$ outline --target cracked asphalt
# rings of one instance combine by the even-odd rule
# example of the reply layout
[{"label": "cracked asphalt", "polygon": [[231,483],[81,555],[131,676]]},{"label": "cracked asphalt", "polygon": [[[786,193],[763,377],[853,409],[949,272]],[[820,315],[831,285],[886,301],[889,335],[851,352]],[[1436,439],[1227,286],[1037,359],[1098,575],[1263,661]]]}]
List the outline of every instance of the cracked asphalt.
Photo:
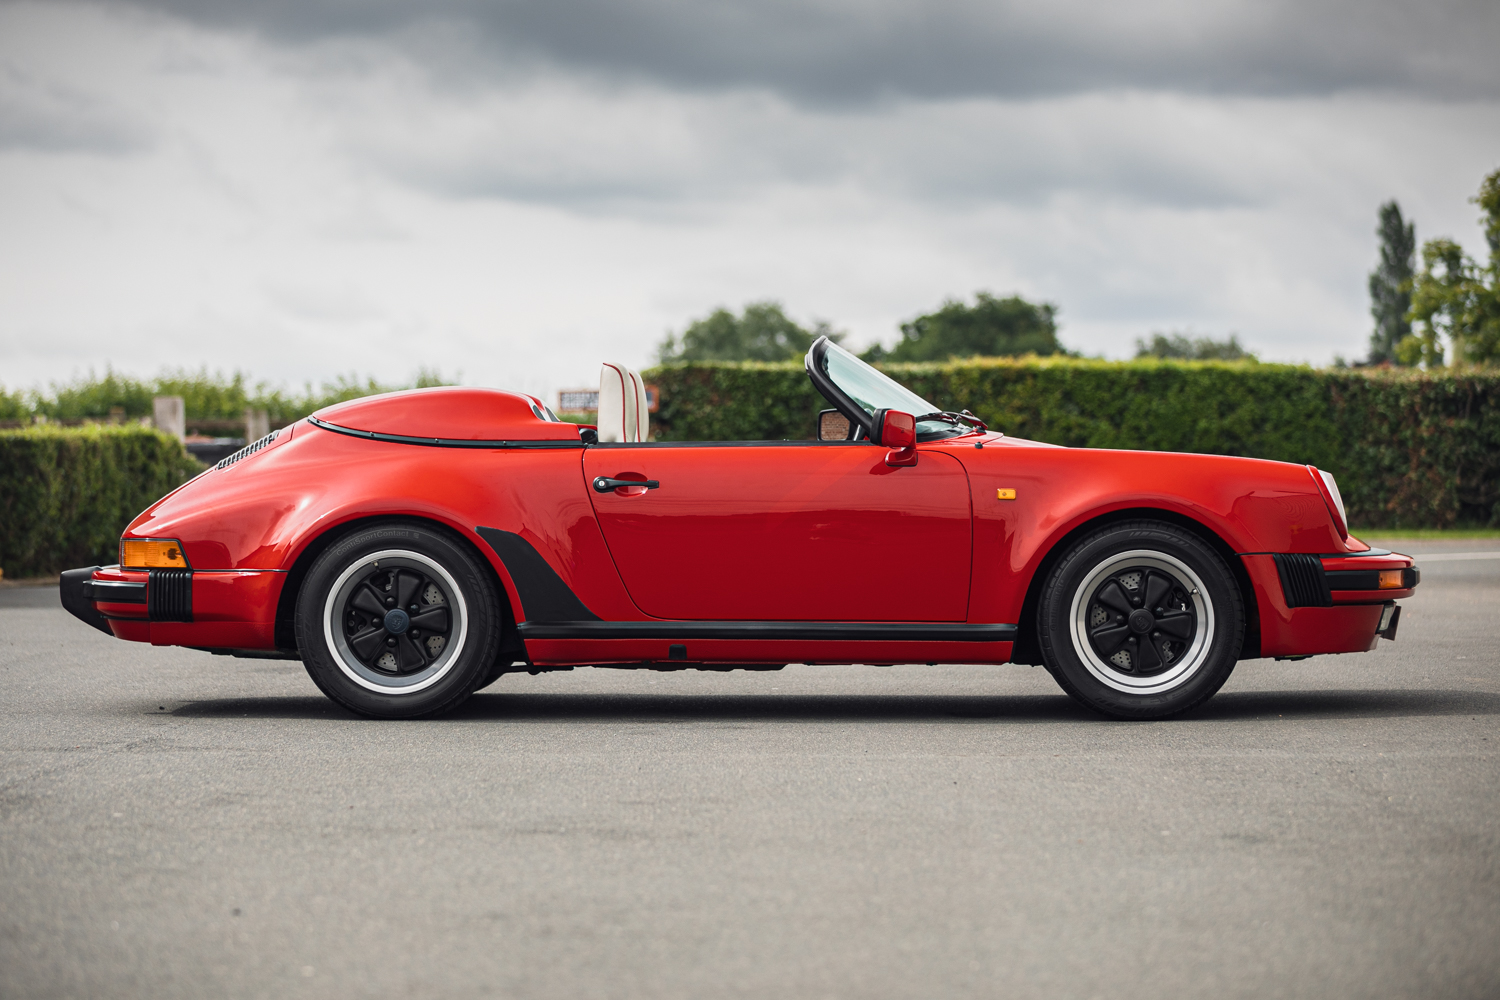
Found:
[{"label": "cracked asphalt", "polygon": [[[1071,705],[1042,670],[1023,667],[792,667],[778,673],[676,674],[599,670],[505,678],[441,721],[373,722],[351,717],[323,699],[296,663],[234,660],[109,640],[58,608],[55,588],[0,589],[0,997],[1163,997],[1500,997],[1500,646],[1500,558],[1423,561],[1424,584],[1404,612],[1399,639],[1370,654],[1241,664],[1225,690],[1190,717],[1155,723],[1105,722]],[[1500,549],[1495,541],[1393,544],[1417,554]]]}]

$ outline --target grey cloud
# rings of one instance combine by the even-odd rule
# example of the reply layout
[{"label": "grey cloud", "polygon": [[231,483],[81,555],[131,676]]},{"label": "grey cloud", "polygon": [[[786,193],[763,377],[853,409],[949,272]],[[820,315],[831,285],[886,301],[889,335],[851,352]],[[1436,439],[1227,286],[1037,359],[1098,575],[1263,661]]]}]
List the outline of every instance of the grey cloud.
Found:
[{"label": "grey cloud", "polygon": [[[365,111],[349,117],[367,125],[343,133],[353,161],[376,167],[401,182],[444,197],[540,202],[614,214],[730,203],[785,185],[831,190],[840,187],[919,203],[1036,205],[1069,194],[1182,209],[1255,205],[1296,169],[1258,147],[1235,118],[1186,98],[1103,95],[1028,101],[910,101],[839,113],[807,108],[763,94],[686,95],[657,90],[626,92],[584,88],[562,82],[490,90],[478,101],[445,103],[419,93],[378,90],[366,96]],[[400,129],[385,128],[386,115],[404,123]],[[419,115],[404,104],[408,100],[428,111]]]},{"label": "grey cloud", "polygon": [[351,37],[400,39],[449,71],[465,64],[470,72],[511,59],[538,59],[579,71],[651,81],[686,89],[762,88],[802,101],[845,103],[900,97],[1030,97],[1120,88],[1221,94],[1319,95],[1353,89],[1383,89],[1441,98],[1482,98],[1500,94],[1500,5],[1488,0],[1223,0],[1217,3],[1165,0],[1131,4],[1085,0],[1038,5],[1012,0],[932,0],[922,3],[869,0],[683,2],[679,0],[583,0],[579,2],[438,0],[418,5],[388,0],[145,0],[144,4],[197,22],[240,27],[287,41],[318,41]]},{"label": "grey cloud", "polygon": [[133,152],[149,145],[152,137],[145,125],[104,99],[36,78],[13,66],[0,64],[0,149],[113,154]]}]

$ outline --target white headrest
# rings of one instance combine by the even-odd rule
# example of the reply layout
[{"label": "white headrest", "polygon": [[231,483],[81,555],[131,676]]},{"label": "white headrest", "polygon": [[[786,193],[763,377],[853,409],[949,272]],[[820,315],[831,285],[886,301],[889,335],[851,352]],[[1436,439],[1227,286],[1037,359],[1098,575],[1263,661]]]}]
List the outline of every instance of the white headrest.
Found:
[{"label": "white headrest", "polygon": [[645,386],[639,374],[623,365],[614,363],[604,363],[601,368],[597,433],[600,442],[645,442],[649,435],[649,411]]}]

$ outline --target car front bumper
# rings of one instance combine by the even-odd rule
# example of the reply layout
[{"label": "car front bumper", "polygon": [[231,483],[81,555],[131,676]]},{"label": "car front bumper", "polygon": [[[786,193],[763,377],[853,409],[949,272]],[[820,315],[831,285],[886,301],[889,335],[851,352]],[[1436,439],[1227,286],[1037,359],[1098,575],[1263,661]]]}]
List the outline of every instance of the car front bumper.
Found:
[{"label": "car front bumper", "polygon": [[[1262,554],[1248,554],[1240,556],[1255,594],[1260,636],[1260,657],[1297,657],[1333,653],[1360,652],[1374,650],[1379,638],[1396,639],[1401,607],[1395,601],[1412,597],[1420,581],[1420,571],[1409,556],[1375,550],[1368,554],[1318,556]],[[1403,587],[1380,589],[1377,583],[1382,570],[1400,570]]]}]

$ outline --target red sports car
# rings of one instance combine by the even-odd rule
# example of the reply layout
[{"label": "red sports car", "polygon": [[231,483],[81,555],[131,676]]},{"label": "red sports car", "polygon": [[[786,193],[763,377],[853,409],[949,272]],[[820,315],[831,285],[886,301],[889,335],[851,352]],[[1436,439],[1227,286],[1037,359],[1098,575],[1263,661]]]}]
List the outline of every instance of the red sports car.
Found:
[{"label": "red sports car", "polygon": [[238,656],[299,658],[322,692],[357,713],[411,718],[449,710],[504,673],[591,665],[661,669],[768,669],[791,663],[1043,663],[1066,692],[1092,709],[1121,718],[1157,718],[1193,708],[1219,690],[1239,659],[1367,651],[1396,633],[1399,605],[1420,580],[1412,560],[1350,538],[1334,477],[1309,466],[1224,456],[1061,448],[1003,436],[969,414],[943,411],[824,338],[806,355],[807,374],[828,402],[811,441],[650,442],[643,385],[628,368],[604,366],[597,428],[562,422],[534,396],[457,386],[404,392],[340,403],[251,444],[156,503],[124,531],[118,564],[63,573],[61,600],[77,617],[119,638]]}]

